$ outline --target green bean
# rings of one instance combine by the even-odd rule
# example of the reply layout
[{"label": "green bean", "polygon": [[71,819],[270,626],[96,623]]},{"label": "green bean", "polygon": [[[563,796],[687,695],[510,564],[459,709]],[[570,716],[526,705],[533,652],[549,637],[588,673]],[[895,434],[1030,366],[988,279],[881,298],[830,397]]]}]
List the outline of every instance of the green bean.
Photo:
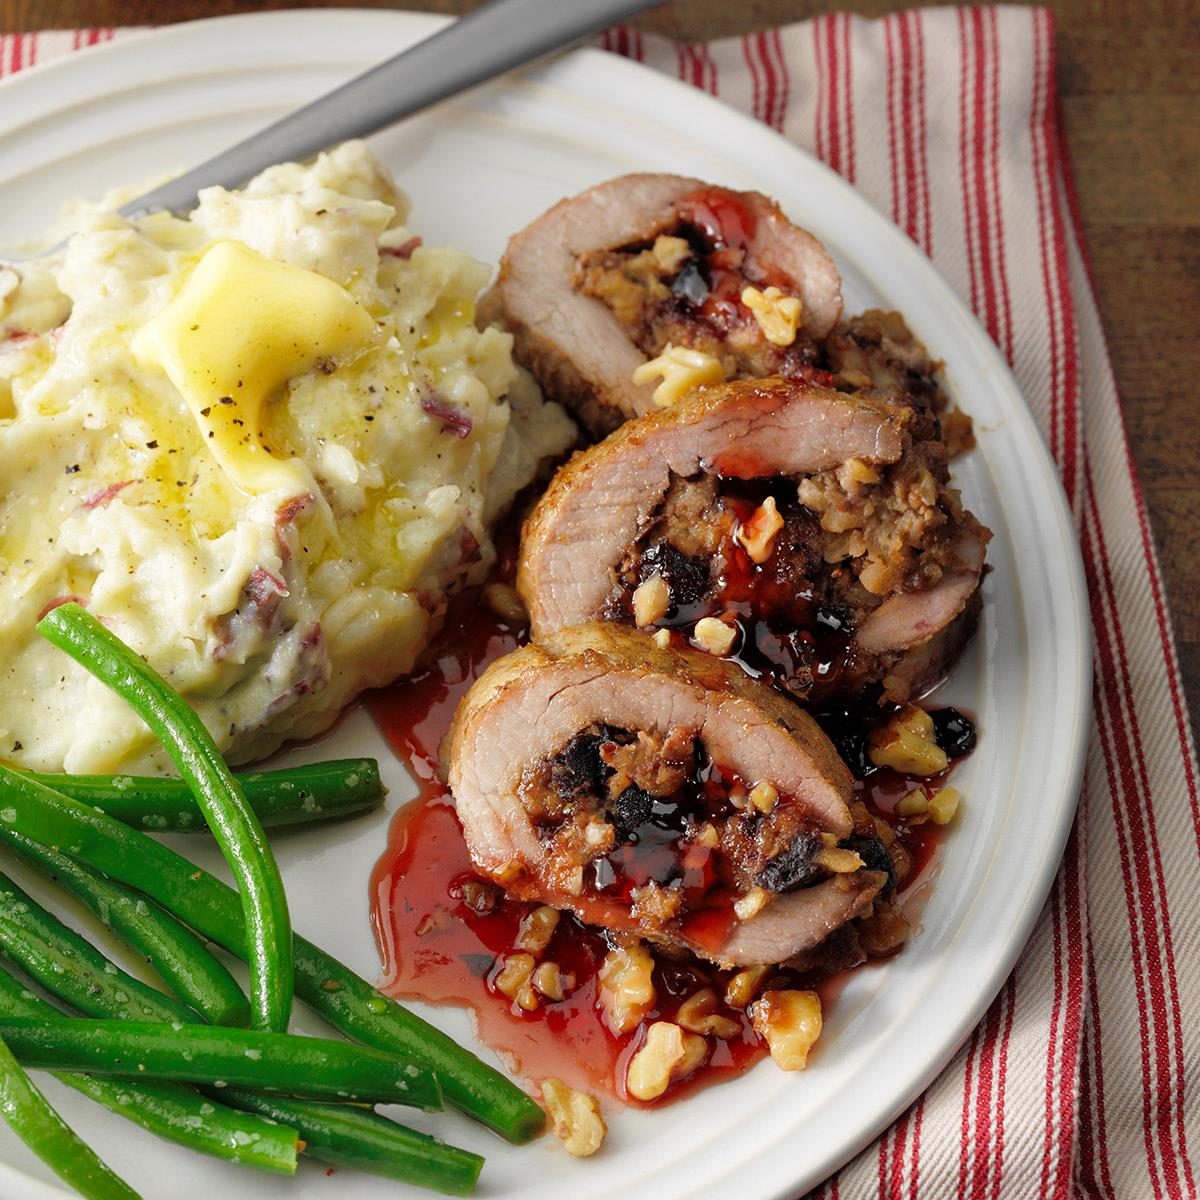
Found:
[{"label": "green bean", "polygon": [[[203,942],[154,902],[132,894],[83,864],[38,843],[14,834],[8,840],[25,860],[81,900],[108,927],[143,956],[178,997],[213,1024],[243,1026],[249,1023],[249,1006],[241,988],[225,966],[212,955]],[[190,1015],[175,1014],[169,1019],[190,1020]],[[144,1012],[128,1014],[143,1017],[151,1014]],[[0,892],[0,915],[3,911],[3,896]],[[106,1014],[119,1017],[127,1014],[115,1012]],[[22,897],[26,904],[34,904],[28,897]]]},{"label": "green bean", "polygon": [[316,1102],[292,1102],[257,1093],[231,1089],[222,1095],[226,1102],[283,1122],[296,1124],[305,1142],[305,1153],[333,1165],[364,1171],[431,1189],[452,1196],[470,1196],[485,1160],[481,1157],[395,1123],[373,1111]]},{"label": "green bean", "polygon": [[165,1021],[195,1021],[195,1014],[184,1005],[120,970],[90,945],[32,899],[5,876],[0,873],[0,950],[40,983],[83,1011],[100,1012],[123,1019],[153,1019]]},{"label": "green bean", "polygon": [[[177,1084],[112,1079],[65,1072],[54,1072],[59,1081],[159,1137],[235,1164],[286,1175],[295,1174],[298,1140],[294,1129],[245,1111],[237,1111],[206,1099],[190,1088]],[[0,1016],[59,1016],[58,1011],[24,987],[6,971],[0,969]]]},{"label": "green bean", "polygon": [[[250,806],[265,827],[292,825],[352,815],[378,806],[385,796],[376,759],[362,758],[325,761],[277,770],[234,774]],[[207,831],[206,823],[188,784],[181,779],[124,775],[78,776],[29,772],[31,777],[134,827],[154,832],[182,832]]]},{"label": "green bean", "polygon": [[[156,841],[0,765],[0,836],[9,829],[50,845],[151,896],[199,932],[239,957],[247,956],[245,928],[237,898],[231,888]],[[510,1081],[422,1019],[401,1007],[331,956],[297,935],[295,964],[297,993],[336,1029],[368,1045],[409,1055],[439,1074],[446,1100],[512,1141],[524,1142],[540,1133],[546,1118],[538,1105]]]},{"label": "green bean", "polygon": [[139,1195],[105,1165],[96,1155],[67,1125],[28,1078],[7,1046],[0,1039],[0,1113],[21,1139],[57,1174],[89,1200],[140,1200]]},{"label": "green bean", "polygon": [[[227,1088],[210,1094],[224,1103],[275,1118],[302,1138],[307,1154],[339,1166],[352,1167],[457,1195],[469,1195],[484,1160],[477,1156],[426,1137],[374,1113],[350,1107],[290,1100]],[[79,992],[70,979],[76,963],[69,957],[64,970],[31,970],[48,953],[43,942],[29,930],[15,949],[14,960],[54,994],[90,1016],[122,1017],[128,1013],[120,991],[107,988]],[[37,1003],[20,1008],[5,1007],[0,993],[0,1015],[38,1016]],[[54,933],[57,922],[48,912],[36,928],[39,933]],[[106,977],[118,968],[96,952],[103,965],[100,974]],[[121,1089],[110,1080],[94,1080],[122,1095]],[[58,1014],[43,1002],[39,1010],[52,1017]],[[171,1020],[174,1014],[168,1013],[160,1019]],[[137,909],[131,919],[140,919]],[[0,983],[9,978],[0,973]],[[19,835],[8,834],[10,842]]]},{"label": "green bean", "polygon": [[36,625],[39,632],[109,686],[141,717],[171,756],[181,777],[189,784],[199,806],[237,881],[245,923],[250,974],[252,1021],[257,1028],[282,1032],[287,1028],[293,992],[292,939],[284,884],[262,827],[197,714],[166,683],[150,665],[74,601],[53,608]]},{"label": "green bean", "polygon": [[201,1025],[144,1021],[12,1017],[0,1019],[0,1035],[23,1065],[147,1079],[264,1089],[289,1095],[361,1102],[397,1103],[434,1110],[442,1108],[437,1076],[401,1057],[385,1052],[330,1039]]}]

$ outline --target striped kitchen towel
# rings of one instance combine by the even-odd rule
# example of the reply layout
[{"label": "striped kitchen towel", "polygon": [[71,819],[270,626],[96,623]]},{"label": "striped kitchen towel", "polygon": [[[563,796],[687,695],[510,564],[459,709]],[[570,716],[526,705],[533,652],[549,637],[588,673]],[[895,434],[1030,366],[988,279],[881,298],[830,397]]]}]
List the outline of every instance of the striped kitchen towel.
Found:
[{"label": "striped kitchen towel", "polygon": [[[859,188],[924,250],[974,310],[1011,364],[1054,454],[1080,532],[1096,635],[1095,716],[1081,806],[1058,878],[1022,959],[979,1026],[941,1077],[887,1132],[813,1194],[823,1200],[1076,1197],[1196,1197],[1189,1142],[1200,1143],[1200,815],[1194,754],[1160,577],[1081,246],[1056,108],[1053,22],[1047,9],[993,7],[908,11],[874,22],[838,13],[778,30],[706,44],[678,44],[619,28],[604,36],[604,46],[683,79],[766,122],[817,155]],[[113,29],[0,36],[0,75],[114,36]]]}]

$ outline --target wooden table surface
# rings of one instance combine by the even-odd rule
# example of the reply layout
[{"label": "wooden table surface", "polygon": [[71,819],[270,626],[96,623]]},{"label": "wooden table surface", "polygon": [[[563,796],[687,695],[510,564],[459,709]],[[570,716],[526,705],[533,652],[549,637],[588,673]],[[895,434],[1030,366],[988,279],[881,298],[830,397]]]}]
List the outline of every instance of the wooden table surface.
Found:
[{"label": "wooden table surface", "polygon": [[[1200,339],[1193,328],[1200,314],[1200,4],[1187,0],[1063,0],[1051,3],[1057,18],[1058,79],[1068,144],[1075,170],[1083,223],[1101,311],[1136,459],[1161,557],[1195,732],[1200,733],[1200,398]],[[248,10],[306,6],[303,1],[171,0],[0,0],[0,33],[41,28],[165,23]],[[804,0],[673,0],[640,19],[643,28],[682,38],[708,38],[746,32],[809,17],[834,6],[873,16],[911,5],[914,0],[860,0],[826,3]],[[406,3],[372,5],[458,13],[475,6],[472,0],[414,0]],[[360,8],[373,0],[352,0]]]}]

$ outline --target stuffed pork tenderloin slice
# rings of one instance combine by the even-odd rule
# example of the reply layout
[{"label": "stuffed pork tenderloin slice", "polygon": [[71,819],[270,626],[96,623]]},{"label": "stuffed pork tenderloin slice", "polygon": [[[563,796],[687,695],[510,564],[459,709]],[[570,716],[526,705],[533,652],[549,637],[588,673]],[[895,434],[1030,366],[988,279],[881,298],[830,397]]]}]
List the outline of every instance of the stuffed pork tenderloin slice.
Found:
[{"label": "stuffed pork tenderloin slice", "polygon": [[659,647],[650,636],[612,624],[597,623],[557,632],[494,663],[462,701],[444,747],[444,766],[473,862],[512,896],[572,911],[587,924],[689,950],[724,966],[782,963],[814,950],[833,932],[863,913],[890,881],[887,871],[866,868],[864,857],[839,843],[874,839],[875,827],[859,829],[849,807],[853,780],[828,739],[806,713],[732,664],[689,649]]},{"label": "stuffed pork tenderloin slice", "polygon": [[904,400],[873,393],[845,394],[802,381],[775,378],[703,387],[671,408],[630,422],[562,467],[524,527],[517,586],[530,612],[534,640],[583,621],[606,619],[647,628],[673,627],[711,653],[734,658],[811,704],[874,695],[900,703],[918,697],[946,673],[976,628],[988,531],[966,510],[949,482],[946,450],[930,414]]},{"label": "stuffed pork tenderloin slice", "polygon": [[613,179],[559,203],[511,239],[501,261],[498,280],[481,307],[481,320],[500,322],[514,334],[516,357],[533,373],[547,394],[572,408],[592,436],[601,437],[627,419],[650,411],[689,380],[811,374],[822,342],[842,316],[841,279],[832,258],[816,238],[791,223],[776,204],[758,192],[737,192],[692,178],[663,174],[634,174]]}]

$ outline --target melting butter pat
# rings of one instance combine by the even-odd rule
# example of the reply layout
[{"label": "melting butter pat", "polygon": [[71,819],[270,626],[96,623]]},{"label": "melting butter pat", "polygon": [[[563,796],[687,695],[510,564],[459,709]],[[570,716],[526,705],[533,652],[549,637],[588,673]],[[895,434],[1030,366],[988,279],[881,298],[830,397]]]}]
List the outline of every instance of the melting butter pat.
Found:
[{"label": "melting butter pat", "polygon": [[239,242],[225,241],[214,244],[204,253],[172,301],[136,334],[131,349],[141,365],[161,369],[183,396],[195,416],[205,443],[232,482],[250,494],[305,485],[294,465],[274,457],[262,440],[264,406],[289,380],[314,368],[318,363],[352,353],[368,344],[375,329],[371,316],[345,289],[322,275],[264,258]]}]

